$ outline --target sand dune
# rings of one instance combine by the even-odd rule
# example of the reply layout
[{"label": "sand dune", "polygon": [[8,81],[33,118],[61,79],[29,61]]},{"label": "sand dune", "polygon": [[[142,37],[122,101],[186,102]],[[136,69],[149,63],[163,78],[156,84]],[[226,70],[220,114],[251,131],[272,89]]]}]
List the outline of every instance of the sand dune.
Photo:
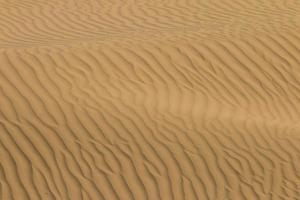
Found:
[{"label": "sand dune", "polygon": [[146,0],[64,0],[60,1],[48,0],[0,0],[0,200],[46,200],[51,199],[66,200],[97,199],[114,200],[144,199],[155,200],[213,200],[300,199],[300,2],[291,0],[248,0],[244,1],[230,0],[172,0],[168,1]]}]

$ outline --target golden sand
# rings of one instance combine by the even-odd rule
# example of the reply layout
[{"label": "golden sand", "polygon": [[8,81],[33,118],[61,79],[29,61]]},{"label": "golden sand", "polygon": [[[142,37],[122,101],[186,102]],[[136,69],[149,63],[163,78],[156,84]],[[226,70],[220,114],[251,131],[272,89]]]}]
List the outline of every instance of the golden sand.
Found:
[{"label": "golden sand", "polygon": [[0,0],[0,200],[7,200],[160,200],[300,200],[300,1],[290,0],[67,0]]}]

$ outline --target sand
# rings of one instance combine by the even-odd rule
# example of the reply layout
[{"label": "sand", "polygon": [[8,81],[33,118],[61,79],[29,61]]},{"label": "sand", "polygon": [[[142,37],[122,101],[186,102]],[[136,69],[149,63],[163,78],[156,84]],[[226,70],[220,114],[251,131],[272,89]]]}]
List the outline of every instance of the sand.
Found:
[{"label": "sand", "polygon": [[300,200],[300,1],[291,0],[69,0],[0,0],[0,200],[117,200],[244,200]]}]

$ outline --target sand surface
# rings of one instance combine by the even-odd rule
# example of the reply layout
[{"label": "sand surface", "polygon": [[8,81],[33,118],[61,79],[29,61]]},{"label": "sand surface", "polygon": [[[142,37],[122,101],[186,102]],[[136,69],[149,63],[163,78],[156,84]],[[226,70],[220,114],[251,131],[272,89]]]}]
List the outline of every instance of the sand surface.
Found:
[{"label": "sand surface", "polygon": [[158,200],[300,200],[300,1],[295,0],[46,0],[0,0],[0,200]]}]

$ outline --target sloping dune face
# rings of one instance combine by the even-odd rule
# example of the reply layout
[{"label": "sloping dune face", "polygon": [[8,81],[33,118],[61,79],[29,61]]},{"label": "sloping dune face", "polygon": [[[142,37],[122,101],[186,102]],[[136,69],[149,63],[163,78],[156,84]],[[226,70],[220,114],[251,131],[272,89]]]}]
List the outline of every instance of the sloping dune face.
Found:
[{"label": "sloping dune face", "polygon": [[0,0],[0,199],[7,200],[102,200],[145,200],[257,200],[277,200],[300,199],[300,1],[291,0],[65,0]]}]

